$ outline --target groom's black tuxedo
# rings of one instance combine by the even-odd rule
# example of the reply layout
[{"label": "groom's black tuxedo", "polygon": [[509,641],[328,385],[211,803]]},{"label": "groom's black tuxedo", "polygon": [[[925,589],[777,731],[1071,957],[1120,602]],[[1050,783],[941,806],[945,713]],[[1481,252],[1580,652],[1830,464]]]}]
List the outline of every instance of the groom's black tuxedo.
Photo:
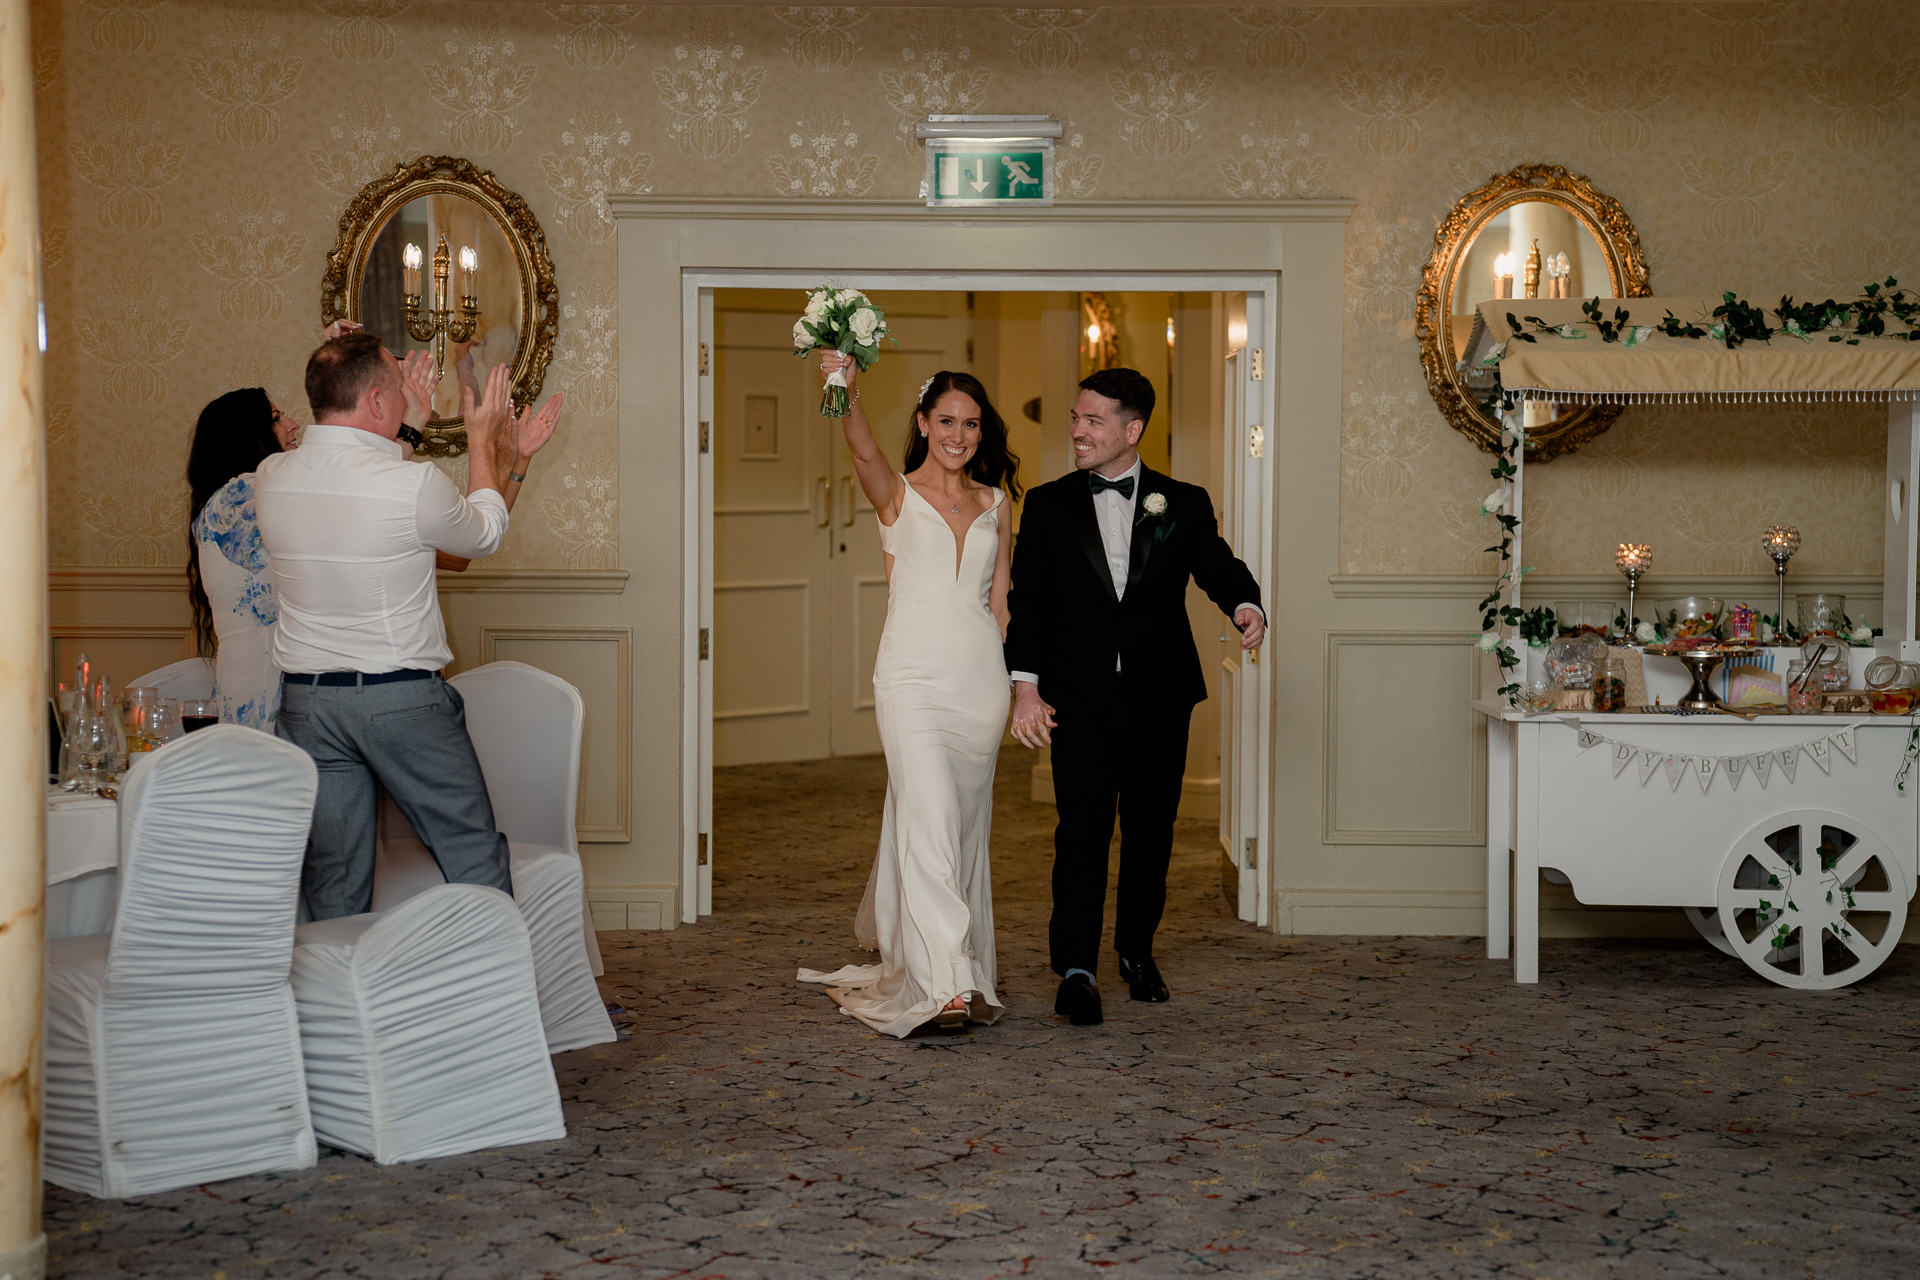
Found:
[{"label": "groom's black tuxedo", "polygon": [[[1185,604],[1189,577],[1229,616],[1242,604],[1261,605],[1257,583],[1220,534],[1207,491],[1140,467],[1126,587],[1118,593],[1102,541],[1088,474],[1080,471],[1032,489],[1026,497],[1012,562],[1006,658],[1008,670],[1037,675],[1040,697],[1055,709],[1052,756],[1057,808],[1051,944],[1053,968],[1063,975],[1074,967],[1096,972],[1106,893],[1108,851],[1117,810],[1123,824],[1115,949],[1131,960],[1152,959],[1152,940],[1164,906],[1166,873],[1181,790],[1191,709],[1208,695]],[[1165,495],[1164,514],[1148,511],[1152,494]]]}]

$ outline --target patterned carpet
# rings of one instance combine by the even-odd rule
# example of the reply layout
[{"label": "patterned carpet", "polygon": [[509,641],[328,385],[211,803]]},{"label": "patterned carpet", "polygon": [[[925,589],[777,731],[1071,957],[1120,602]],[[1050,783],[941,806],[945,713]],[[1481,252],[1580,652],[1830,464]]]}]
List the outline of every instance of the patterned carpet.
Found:
[{"label": "patterned carpet", "polygon": [[1106,970],[1107,1023],[1078,1030],[1053,1017],[1044,946],[1051,810],[1027,801],[1025,757],[1004,757],[994,841],[1004,1022],[960,1038],[877,1038],[792,978],[797,965],[830,969],[855,959],[850,927],[875,839],[885,768],[876,758],[730,770],[719,781],[715,916],[667,934],[607,934],[607,994],[634,1012],[630,1040],[556,1058],[571,1132],[562,1142],[394,1167],[324,1150],[317,1169],[118,1203],[48,1190],[53,1277],[430,1278],[1200,1276],[1429,1277],[1883,1277],[1920,1271],[1920,958],[1908,947],[1859,988],[1797,995],[1765,984],[1702,943],[1543,942],[1541,985],[1516,988],[1476,939],[1276,938],[1234,921],[1221,895],[1209,832],[1183,829],[1159,956],[1175,994],[1168,1006],[1132,1005]]}]

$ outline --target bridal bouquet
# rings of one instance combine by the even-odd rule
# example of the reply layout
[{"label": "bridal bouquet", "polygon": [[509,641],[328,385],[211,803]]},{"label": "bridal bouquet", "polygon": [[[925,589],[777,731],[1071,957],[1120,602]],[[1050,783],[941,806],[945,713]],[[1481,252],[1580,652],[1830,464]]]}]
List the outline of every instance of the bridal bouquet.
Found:
[{"label": "bridal bouquet", "polygon": [[[832,349],[851,357],[860,372],[866,372],[878,359],[880,338],[896,342],[889,335],[883,312],[859,291],[822,287],[810,293],[804,314],[795,324],[793,332],[796,354],[805,355],[816,349]],[[844,370],[828,375],[820,410],[823,416],[838,418],[848,415],[849,403]]]}]

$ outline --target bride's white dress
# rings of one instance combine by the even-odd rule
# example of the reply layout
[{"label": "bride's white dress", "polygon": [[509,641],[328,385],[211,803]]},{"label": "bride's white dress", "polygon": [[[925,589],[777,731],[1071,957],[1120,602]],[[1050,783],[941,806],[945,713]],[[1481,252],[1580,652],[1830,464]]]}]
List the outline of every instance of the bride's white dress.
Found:
[{"label": "bride's white dress", "polygon": [[939,512],[908,483],[899,518],[880,529],[882,549],[892,555],[887,616],[874,670],[876,713],[889,776],[879,848],[856,923],[856,938],[882,955],[878,965],[851,965],[831,973],[800,969],[800,981],[823,983],[844,1011],[883,1033],[905,1037],[958,995],[967,998],[971,1020],[992,1023],[1005,1012],[997,997],[989,847],[995,766],[1009,712],[1009,689],[999,625],[988,609],[1005,494],[996,490],[993,505],[969,526],[956,564],[956,537]]}]

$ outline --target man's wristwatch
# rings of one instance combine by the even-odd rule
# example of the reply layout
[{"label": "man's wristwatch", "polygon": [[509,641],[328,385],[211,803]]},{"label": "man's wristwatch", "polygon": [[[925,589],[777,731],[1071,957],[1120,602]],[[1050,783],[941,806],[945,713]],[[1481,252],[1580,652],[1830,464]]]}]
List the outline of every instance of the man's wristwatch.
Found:
[{"label": "man's wristwatch", "polygon": [[417,429],[403,423],[396,432],[396,438],[417,451],[423,443],[424,438],[422,433]]}]

